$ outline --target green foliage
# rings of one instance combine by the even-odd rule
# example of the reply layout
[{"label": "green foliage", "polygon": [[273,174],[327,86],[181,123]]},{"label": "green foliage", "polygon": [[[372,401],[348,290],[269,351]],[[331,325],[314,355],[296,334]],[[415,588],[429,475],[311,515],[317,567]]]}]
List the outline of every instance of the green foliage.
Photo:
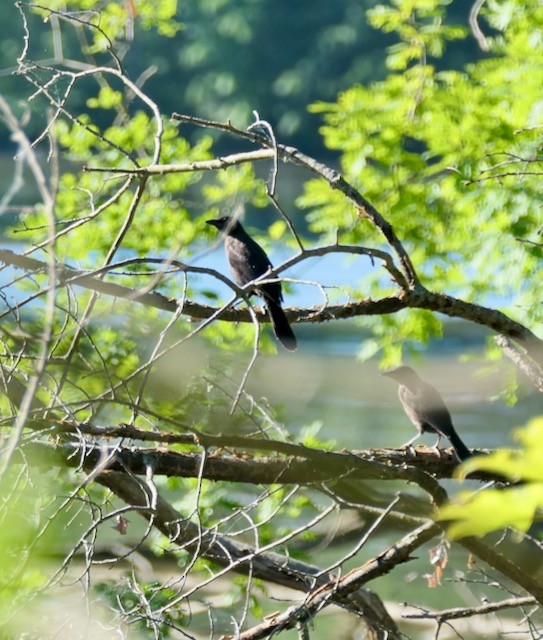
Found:
[{"label": "green foliage", "polygon": [[454,501],[440,510],[439,519],[445,521],[452,521],[447,531],[453,539],[473,535],[479,536],[508,527],[523,531],[527,531],[543,506],[543,472],[541,468],[541,461],[543,453],[543,418],[539,417],[531,420],[524,428],[517,430],[516,437],[521,447],[515,450],[501,449],[489,455],[473,457],[464,463],[459,471],[462,478],[474,471],[484,471],[502,476],[509,481],[520,484],[507,488],[487,489],[482,492],[463,492]]},{"label": "green foliage", "polygon": [[324,441],[317,437],[323,426],[322,421],[314,421],[314,422],[303,427],[300,431],[298,440],[302,445],[313,448],[322,449],[333,449],[336,443],[332,440]]},{"label": "green foliage", "polygon": [[427,55],[434,57],[441,57],[444,53],[446,41],[465,38],[467,34],[466,28],[444,25],[445,7],[450,4],[450,0],[393,0],[392,5],[379,5],[368,11],[369,23],[374,27],[386,33],[395,32],[399,37],[401,42],[390,47],[387,59],[387,65],[389,69],[398,70],[405,70],[411,62],[416,61],[424,62]]},{"label": "green foliage", "polygon": [[[276,127],[281,136],[292,136],[297,145],[305,149],[321,149],[307,122],[306,104],[317,99],[333,99],[338,92],[354,83],[378,77],[384,73],[384,64],[378,53],[385,47],[382,36],[369,27],[364,18],[364,10],[373,4],[369,1],[345,0],[290,4],[271,4],[263,0],[244,0],[236,3],[219,1],[140,0],[99,2],[95,0],[55,0],[44,4],[50,9],[73,11],[74,23],[62,21],[63,53],[68,59],[80,59],[80,42],[87,42],[85,53],[96,57],[100,63],[110,62],[108,51],[112,45],[121,55],[123,65],[133,80],[152,67],[157,71],[145,86],[166,114],[176,111],[195,113],[200,116],[248,124],[252,119],[252,110],[256,109]],[[14,0],[6,0],[3,5],[5,19],[0,25],[0,69],[13,69],[21,52],[23,31]],[[32,29],[39,24],[41,36],[30,43],[30,58],[36,60],[53,57],[60,52],[52,45],[49,35],[56,23],[47,10],[30,11],[23,5]],[[80,112],[93,96],[88,84],[74,89],[71,102],[73,109]],[[29,123],[37,132],[41,126],[40,120]]]},{"label": "green foliage", "polygon": [[220,205],[229,212],[234,203],[245,202],[261,208],[268,204],[266,195],[265,184],[262,180],[256,180],[254,173],[254,167],[249,164],[245,164],[235,167],[229,167],[218,173],[214,182],[206,184],[203,188],[203,194],[210,205]]},{"label": "green foliage", "polygon": [[[311,111],[325,115],[322,130],[328,148],[340,151],[343,173],[391,221],[428,288],[452,293],[471,301],[510,304],[513,316],[534,325],[541,321],[541,306],[536,302],[539,283],[534,276],[540,264],[540,248],[525,242],[538,241],[541,222],[539,202],[541,162],[540,145],[540,79],[543,62],[543,47],[540,36],[543,19],[541,9],[532,3],[512,2],[516,10],[506,12],[503,4],[489,3],[484,17],[496,28],[503,31],[489,40],[494,54],[460,70],[432,67],[430,59],[440,57],[447,41],[467,35],[464,30],[443,26],[444,2],[414,2],[397,0],[392,6],[378,6],[370,13],[373,25],[397,34],[399,42],[390,53],[389,64],[393,70],[385,80],[366,86],[355,86],[342,93],[336,103],[315,103]],[[311,181],[297,204],[305,209],[313,231],[330,238],[338,234],[341,241],[374,245],[382,240],[367,222],[356,223],[355,214],[336,196],[327,196],[323,182]],[[388,361],[398,360],[401,354],[398,344],[413,335],[413,325],[398,315],[388,325],[393,331],[382,333],[382,317],[371,322]],[[361,287],[361,292],[383,291],[382,284],[375,275]],[[434,321],[430,332],[440,332]]]},{"label": "green foliage", "polygon": [[180,30],[180,24],[175,19],[177,11],[177,0],[133,0],[129,2],[121,2],[113,1],[101,3],[96,0],[49,0],[46,11],[41,7],[34,8],[35,12],[46,20],[51,18],[52,12],[72,11],[85,13],[77,15],[81,23],[87,21],[95,28],[91,28],[92,42],[87,49],[88,54],[94,54],[105,51],[111,48],[112,43],[125,37],[130,25],[135,19],[143,30],[155,30],[161,36],[172,37]]},{"label": "green foliage", "polygon": [[28,469],[19,460],[3,475],[0,496],[0,627],[5,630],[29,630],[27,615],[36,599],[41,596],[65,547],[71,548],[76,541],[86,517],[78,505],[66,503],[62,497],[63,490],[68,491],[67,477],[61,473],[47,473],[37,467]]}]

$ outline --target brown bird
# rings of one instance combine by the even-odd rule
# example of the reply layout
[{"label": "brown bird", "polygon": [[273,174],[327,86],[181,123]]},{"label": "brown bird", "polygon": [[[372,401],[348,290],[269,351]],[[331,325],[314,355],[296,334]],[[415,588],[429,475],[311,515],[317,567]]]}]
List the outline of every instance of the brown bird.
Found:
[{"label": "brown bird", "polygon": [[434,446],[437,450],[441,436],[446,437],[452,445],[459,460],[464,460],[472,455],[458,435],[452,423],[451,415],[440,394],[433,386],[423,381],[410,366],[401,366],[381,373],[399,383],[398,395],[405,412],[418,431],[417,435],[403,446],[409,446],[426,432],[436,433],[438,438]]},{"label": "brown bird", "polygon": [[[213,225],[225,234],[225,251],[232,275],[238,285],[243,286],[260,277],[273,267],[264,250],[246,232],[239,221],[229,216],[224,216],[218,219],[206,220],[207,224]],[[297,347],[297,341],[281,305],[283,300],[281,282],[271,282],[255,286],[255,293],[263,299],[270,317],[276,337],[287,350],[294,351]]]}]

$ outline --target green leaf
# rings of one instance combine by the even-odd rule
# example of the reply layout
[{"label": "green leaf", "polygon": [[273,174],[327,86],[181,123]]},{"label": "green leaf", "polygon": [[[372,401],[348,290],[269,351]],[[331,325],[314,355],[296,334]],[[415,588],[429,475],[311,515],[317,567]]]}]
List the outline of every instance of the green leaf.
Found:
[{"label": "green leaf", "polygon": [[453,521],[448,527],[447,531],[449,536],[454,539],[469,536],[483,536],[488,533],[508,527],[513,527],[525,532],[532,524],[536,510],[543,506],[543,483],[532,483],[528,486],[499,490],[488,490],[474,495],[470,493],[464,493],[453,503],[440,509],[438,520],[443,521]]},{"label": "green leaf", "polygon": [[278,220],[271,225],[268,229],[268,233],[272,241],[276,241],[281,239],[284,235],[287,229],[286,221],[282,220]]},{"label": "green leaf", "polygon": [[516,437],[522,446],[517,450],[499,450],[489,455],[474,456],[462,464],[459,470],[459,476],[464,478],[473,471],[486,471],[506,478],[522,485],[509,488],[491,489],[475,492],[464,492],[451,503],[440,509],[438,519],[444,521],[452,521],[448,528],[449,535],[454,538],[472,535],[480,536],[505,527],[512,527],[525,532],[532,523],[537,510],[543,507],[543,470],[541,466],[543,455],[543,416],[531,420],[526,426],[516,432]]}]

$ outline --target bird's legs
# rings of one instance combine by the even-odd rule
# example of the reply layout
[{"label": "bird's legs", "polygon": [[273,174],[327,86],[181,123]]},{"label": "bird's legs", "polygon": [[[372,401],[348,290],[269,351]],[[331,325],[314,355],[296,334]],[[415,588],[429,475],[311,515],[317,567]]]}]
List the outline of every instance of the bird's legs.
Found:
[{"label": "bird's legs", "polygon": [[400,447],[403,448],[411,447],[414,442],[420,438],[422,434],[418,433],[416,435],[407,442]]},{"label": "bird's legs", "polygon": [[[417,433],[414,437],[400,447],[413,451],[411,452],[416,456],[416,449],[412,446],[414,442],[420,438],[423,434],[423,431]],[[437,433],[437,439],[435,444],[430,448],[435,451],[439,458],[441,456],[441,451],[439,445],[441,440],[442,434]]]},{"label": "bird's legs", "polygon": [[439,448],[440,441],[442,436],[439,432],[437,435],[437,439],[435,443],[431,448],[432,449],[435,451],[439,458],[440,457],[441,459],[441,451]]},{"label": "bird's legs", "polygon": [[422,435],[423,434],[419,431],[416,435],[407,442],[399,448],[411,450],[414,456],[415,454],[416,456],[416,451],[414,447],[412,446],[415,441],[419,439]]}]

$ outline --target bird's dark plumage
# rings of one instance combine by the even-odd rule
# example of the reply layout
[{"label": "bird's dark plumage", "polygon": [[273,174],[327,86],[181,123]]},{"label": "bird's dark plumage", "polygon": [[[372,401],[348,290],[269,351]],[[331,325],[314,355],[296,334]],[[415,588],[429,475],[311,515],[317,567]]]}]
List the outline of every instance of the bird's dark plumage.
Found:
[{"label": "bird's dark plumage", "polygon": [[[246,232],[240,222],[229,216],[205,221],[225,233],[225,247],[227,259],[234,279],[238,285],[243,286],[265,274],[272,266],[266,253]],[[280,282],[260,284],[254,291],[264,300],[277,338],[289,351],[294,351],[297,346],[296,338],[289,324],[281,305],[282,301],[282,290]]]},{"label": "bird's dark plumage", "polygon": [[472,455],[458,435],[453,425],[450,414],[439,392],[431,385],[422,380],[412,368],[407,366],[402,366],[384,372],[382,375],[392,378],[399,384],[398,394],[405,412],[418,431],[417,435],[405,445],[410,445],[425,432],[437,433],[439,437],[444,436],[449,440],[460,460],[464,460]]}]

